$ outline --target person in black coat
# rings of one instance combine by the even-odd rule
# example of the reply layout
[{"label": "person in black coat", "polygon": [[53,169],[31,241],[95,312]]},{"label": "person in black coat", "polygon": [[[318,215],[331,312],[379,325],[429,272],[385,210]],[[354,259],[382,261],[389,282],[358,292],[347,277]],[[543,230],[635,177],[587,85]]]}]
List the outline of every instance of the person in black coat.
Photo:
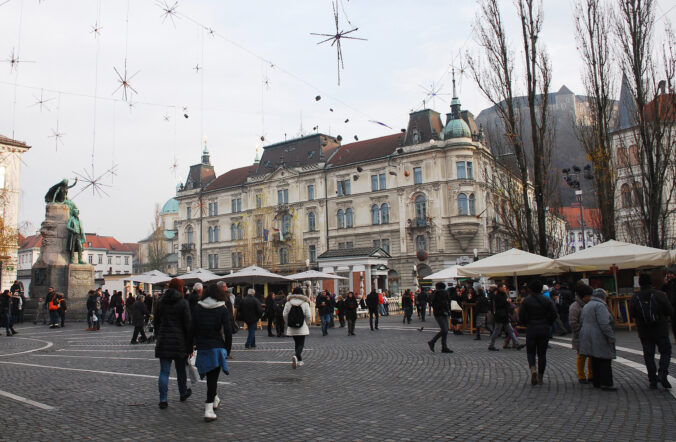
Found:
[{"label": "person in black coat", "polygon": [[[674,318],[674,310],[664,293],[652,288],[650,275],[642,272],[639,276],[640,291],[630,299],[629,309],[630,317],[636,321],[637,330],[642,344],[644,359],[651,389],[657,388],[657,380],[667,389],[672,388],[668,380],[668,372],[671,356],[671,344],[669,340],[669,325],[667,317]],[[655,346],[660,354],[659,371],[655,364]]]},{"label": "person in black coat", "polygon": [[95,331],[100,329],[100,323],[97,312],[97,299],[96,292],[90,289],[87,299],[86,304],[87,312],[87,318],[89,325],[88,331]]},{"label": "person in black coat", "polygon": [[[527,356],[531,374],[531,385],[542,384],[542,380],[546,366],[546,355],[548,343],[550,335],[550,329],[557,317],[557,313],[553,303],[541,294],[543,285],[542,280],[536,279],[532,279],[528,284],[529,295],[522,302],[519,309],[519,322],[527,328],[526,336]],[[536,364],[536,354],[537,356],[537,367]]]},{"label": "person in black coat", "polygon": [[255,342],[255,334],[257,323],[261,316],[262,306],[259,300],[255,296],[255,289],[249,288],[246,296],[240,301],[237,314],[239,319],[247,324],[247,339],[245,343],[245,348],[247,349],[256,347]]},{"label": "person in black coat", "polygon": [[410,289],[406,289],[402,297],[402,308],[404,312],[403,323],[407,323],[410,324],[412,315],[413,307],[413,295]]},{"label": "person in black coat", "polygon": [[488,350],[493,351],[498,351],[498,349],[494,347],[495,341],[503,330],[504,329],[507,335],[518,350],[522,349],[526,345],[520,343],[514,332],[509,320],[507,296],[508,291],[506,284],[501,284],[499,287],[497,292],[495,292],[493,300],[494,328],[493,332],[491,335]]},{"label": "person in black coat", "polygon": [[[671,267],[666,270],[666,281],[662,288],[662,289],[671,305],[672,309],[676,312],[676,268]],[[671,325],[674,338],[674,342],[676,342],[676,313],[671,316]]]},{"label": "person in black coat", "polygon": [[344,306],[345,314],[347,320],[348,330],[348,336],[355,336],[354,330],[357,317],[358,302],[353,292],[347,292],[347,297],[344,302]]},{"label": "person in black coat", "polygon": [[5,290],[0,297],[0,314],[4,323],[6,330],[6,336],[13,336],[17,332],[13,329],[13,325],[11,313],[12,296],[9,290]]},{"label": "person in black coat", "polygon": [[116,317],[116,325],[122,326],[122,317],[124,310],[124,302],[122,298],[122,291],[117,291],[112,295],[110,303],[110,308],[113,310]]},{"label": "person in black coat", "polygon": [[268,337],[273,337],[272,329],[274,322],[275,317],[274,308],[274,300],[275,294],[271,291],[269,291],[268,295],[265,300],[265,318],[267,322]]},{"label": "person in black coat", "polygon": [[449,293],[445,290],[446,286],[444,282],[438,282],[435,286],[436,288],[430,301],[433,309],[433,314],[435,319],[439,325],[440,330],[428,343],[429,348],[433,353],[436,341],[441,337],[441,353],[450,353],[454,352],[447,347],[447,338],[449,326],[450,302]]},{"label": "person in black coat", "polygon": [[421,321],[425,323],[426,317],[426,311],[427,307],[428,297],[424,290],[420,290],[417,294],[416,301],[416,305],[418,308],[418,315]]},{"label": "person in black coat", "polygon": [[474,340],[481,340],[481,328],[489,330],[488,325],[488,320],[487,318],[490,307],[489,301],[483,289],[479,289],[476,297],[474,300],[475,304],[474,309],[474,317],[476,329],[476,335]]},{"label": "person in black coat", "polygon": [[338,296],[337,300],[335,304],[336,304],[337,315],[340,323],[340,327],[343,328],[345,325],[345,300],[342,296]]},{"label": "person in black coat", "polygon": [[275,321],[276,337],[282,337],[284,333],[284,327],[285,325],[283,315],[286,299],[286,295],[281,291],[275,295],[273,305],[273,312]]},{"label": "person in black coat", "polygon": [[328,328],[330,323],[333,310],[332,301],[329,295],[328,291],[322,291],[317,297],[315,301],[316,306],[321,323],[322,335],[325,336],[328,334]]},{"label": "person in black coat", "polygon": [[207,390],[207,396],[204,417],[206,421],[212,421],[216,419],[214,411],[218,409],[220,401],[217,394],[218,380],[221,370],[229,374],[226,361],[227,355],[226,345],[227,335],[232,341],[232,324],[230,320],[230,314],[226,306],[226,294],[223,289],[214,284],[208,285],[201,300],[197,304],[193,311],[191,333],[193,344],[197,350],[195,365],[202,379],[206,376]]},{"label": "person in black coat", "polygon": [[183,281],[175,278],[169,282],[168,288],[159,300],[156,309],[153,323],[156,338],[155,357],[160,359],[160,372],[158,382],[160,398],[159,408],[163,409],[168,407],[168,381],[172,361],[174,362],[177,376],[178,387],[181,401],[185,401],[193,392],[187,387],[186,369],[187,357],[192,351],[192,346],[189,337],[191,316],[188,302],[183,297]]},{"label": "person in black coat", "polygon": [[373,319],[375,315],[375,331],[378,330],[379,310],[379,298],[377,293],[373,290],[366,296],[366,304],[368,309],[369,317],[369,322],[371,331],[374,331],[374,326]]},{"label": "person in black coat", "polygon": [[132,325],[134,326],[134,330],[132,338],[130,344],[136,344],[138,343],[137,339],[140,332],[141,338],[141,342],[145,342],[147,338],[143,328],[145,323],[145,316],[147,312],[147,308],[142,295],[139,295],[136,300],[132,307],[131,316]]}]

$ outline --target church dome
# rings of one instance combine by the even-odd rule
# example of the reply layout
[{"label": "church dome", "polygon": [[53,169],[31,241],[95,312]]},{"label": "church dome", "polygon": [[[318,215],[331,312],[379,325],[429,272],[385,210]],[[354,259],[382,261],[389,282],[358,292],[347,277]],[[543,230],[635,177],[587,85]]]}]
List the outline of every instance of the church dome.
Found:
[{"label": "church dome", "polygon": [[161,213],[164,214],[173,213],[177,213],[178,211],[178,202],[175,198],[171,198],[166,202],[162,208]]},{"label": "church dome", "polygon": [[453,119],[452,114],[448,114],[448,121],[446,125],[443,130],[443,139],[462,138],[472,138],[471,132],[469,127],[465,121],[461,119]]}]

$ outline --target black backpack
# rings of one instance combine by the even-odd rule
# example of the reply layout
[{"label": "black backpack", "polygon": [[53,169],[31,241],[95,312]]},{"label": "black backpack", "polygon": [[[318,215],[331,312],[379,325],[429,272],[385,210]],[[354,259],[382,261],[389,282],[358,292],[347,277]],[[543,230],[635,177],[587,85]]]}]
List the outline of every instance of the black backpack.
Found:
[{"label": "black backpack", "polygon": [[288,317],[287,326],[294,328],[301,328],[305,321],[305,315],[301,305],[292,305],[289,312]]},{"label": "black backpack", "polygon": [[642,318],[642,322],[647,326],[652,326],[656,325],[659,321],[659,314],[656,313],[653,307],[654,301],[654,295],[651,291],[648,301],[642,301],[638,295],[635,301],[638,303],[641,313]]}]

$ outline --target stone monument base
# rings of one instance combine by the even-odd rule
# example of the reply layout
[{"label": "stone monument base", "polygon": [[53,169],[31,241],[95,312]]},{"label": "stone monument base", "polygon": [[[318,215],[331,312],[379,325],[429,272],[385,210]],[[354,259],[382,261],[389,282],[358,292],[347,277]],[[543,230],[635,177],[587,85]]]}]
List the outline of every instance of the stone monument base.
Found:
[{"label": "stone monument base", "polygon": [[44,299],[46,298],[49,287],[53,287],[55,292],[59,293],[63,293],[67,301],[67,317],[69,320],[80,319],[86,319],[86,300],[89,290],[95,290],[94,275],[94,267],[89,264],[51,265],[36,265],[32,270],[31,296],[36,299],[40,297]]}]

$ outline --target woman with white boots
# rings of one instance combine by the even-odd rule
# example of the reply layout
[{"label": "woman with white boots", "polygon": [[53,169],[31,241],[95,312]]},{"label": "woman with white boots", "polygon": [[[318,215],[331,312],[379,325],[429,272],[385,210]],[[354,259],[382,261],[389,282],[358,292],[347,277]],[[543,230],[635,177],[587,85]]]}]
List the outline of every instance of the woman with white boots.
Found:
[{"label": "woman with white boots", "polygon": [[226,361],[227,353],[225,347],[226,337],[232,333],[232,328],[229,315],[224,303],[226,294],[221,288],[214,284],[207,287],[202,298],[193,311],[192,332],[193,340],[197,353],[195,365],[202,380],[206,377],[207,387],[207,395],[204,418],[208,422],[214,421],[217,417],[214,411],[218,409],[220,401],[217,394],[218,379],[221,369],[227,376],[229,372]]}]

